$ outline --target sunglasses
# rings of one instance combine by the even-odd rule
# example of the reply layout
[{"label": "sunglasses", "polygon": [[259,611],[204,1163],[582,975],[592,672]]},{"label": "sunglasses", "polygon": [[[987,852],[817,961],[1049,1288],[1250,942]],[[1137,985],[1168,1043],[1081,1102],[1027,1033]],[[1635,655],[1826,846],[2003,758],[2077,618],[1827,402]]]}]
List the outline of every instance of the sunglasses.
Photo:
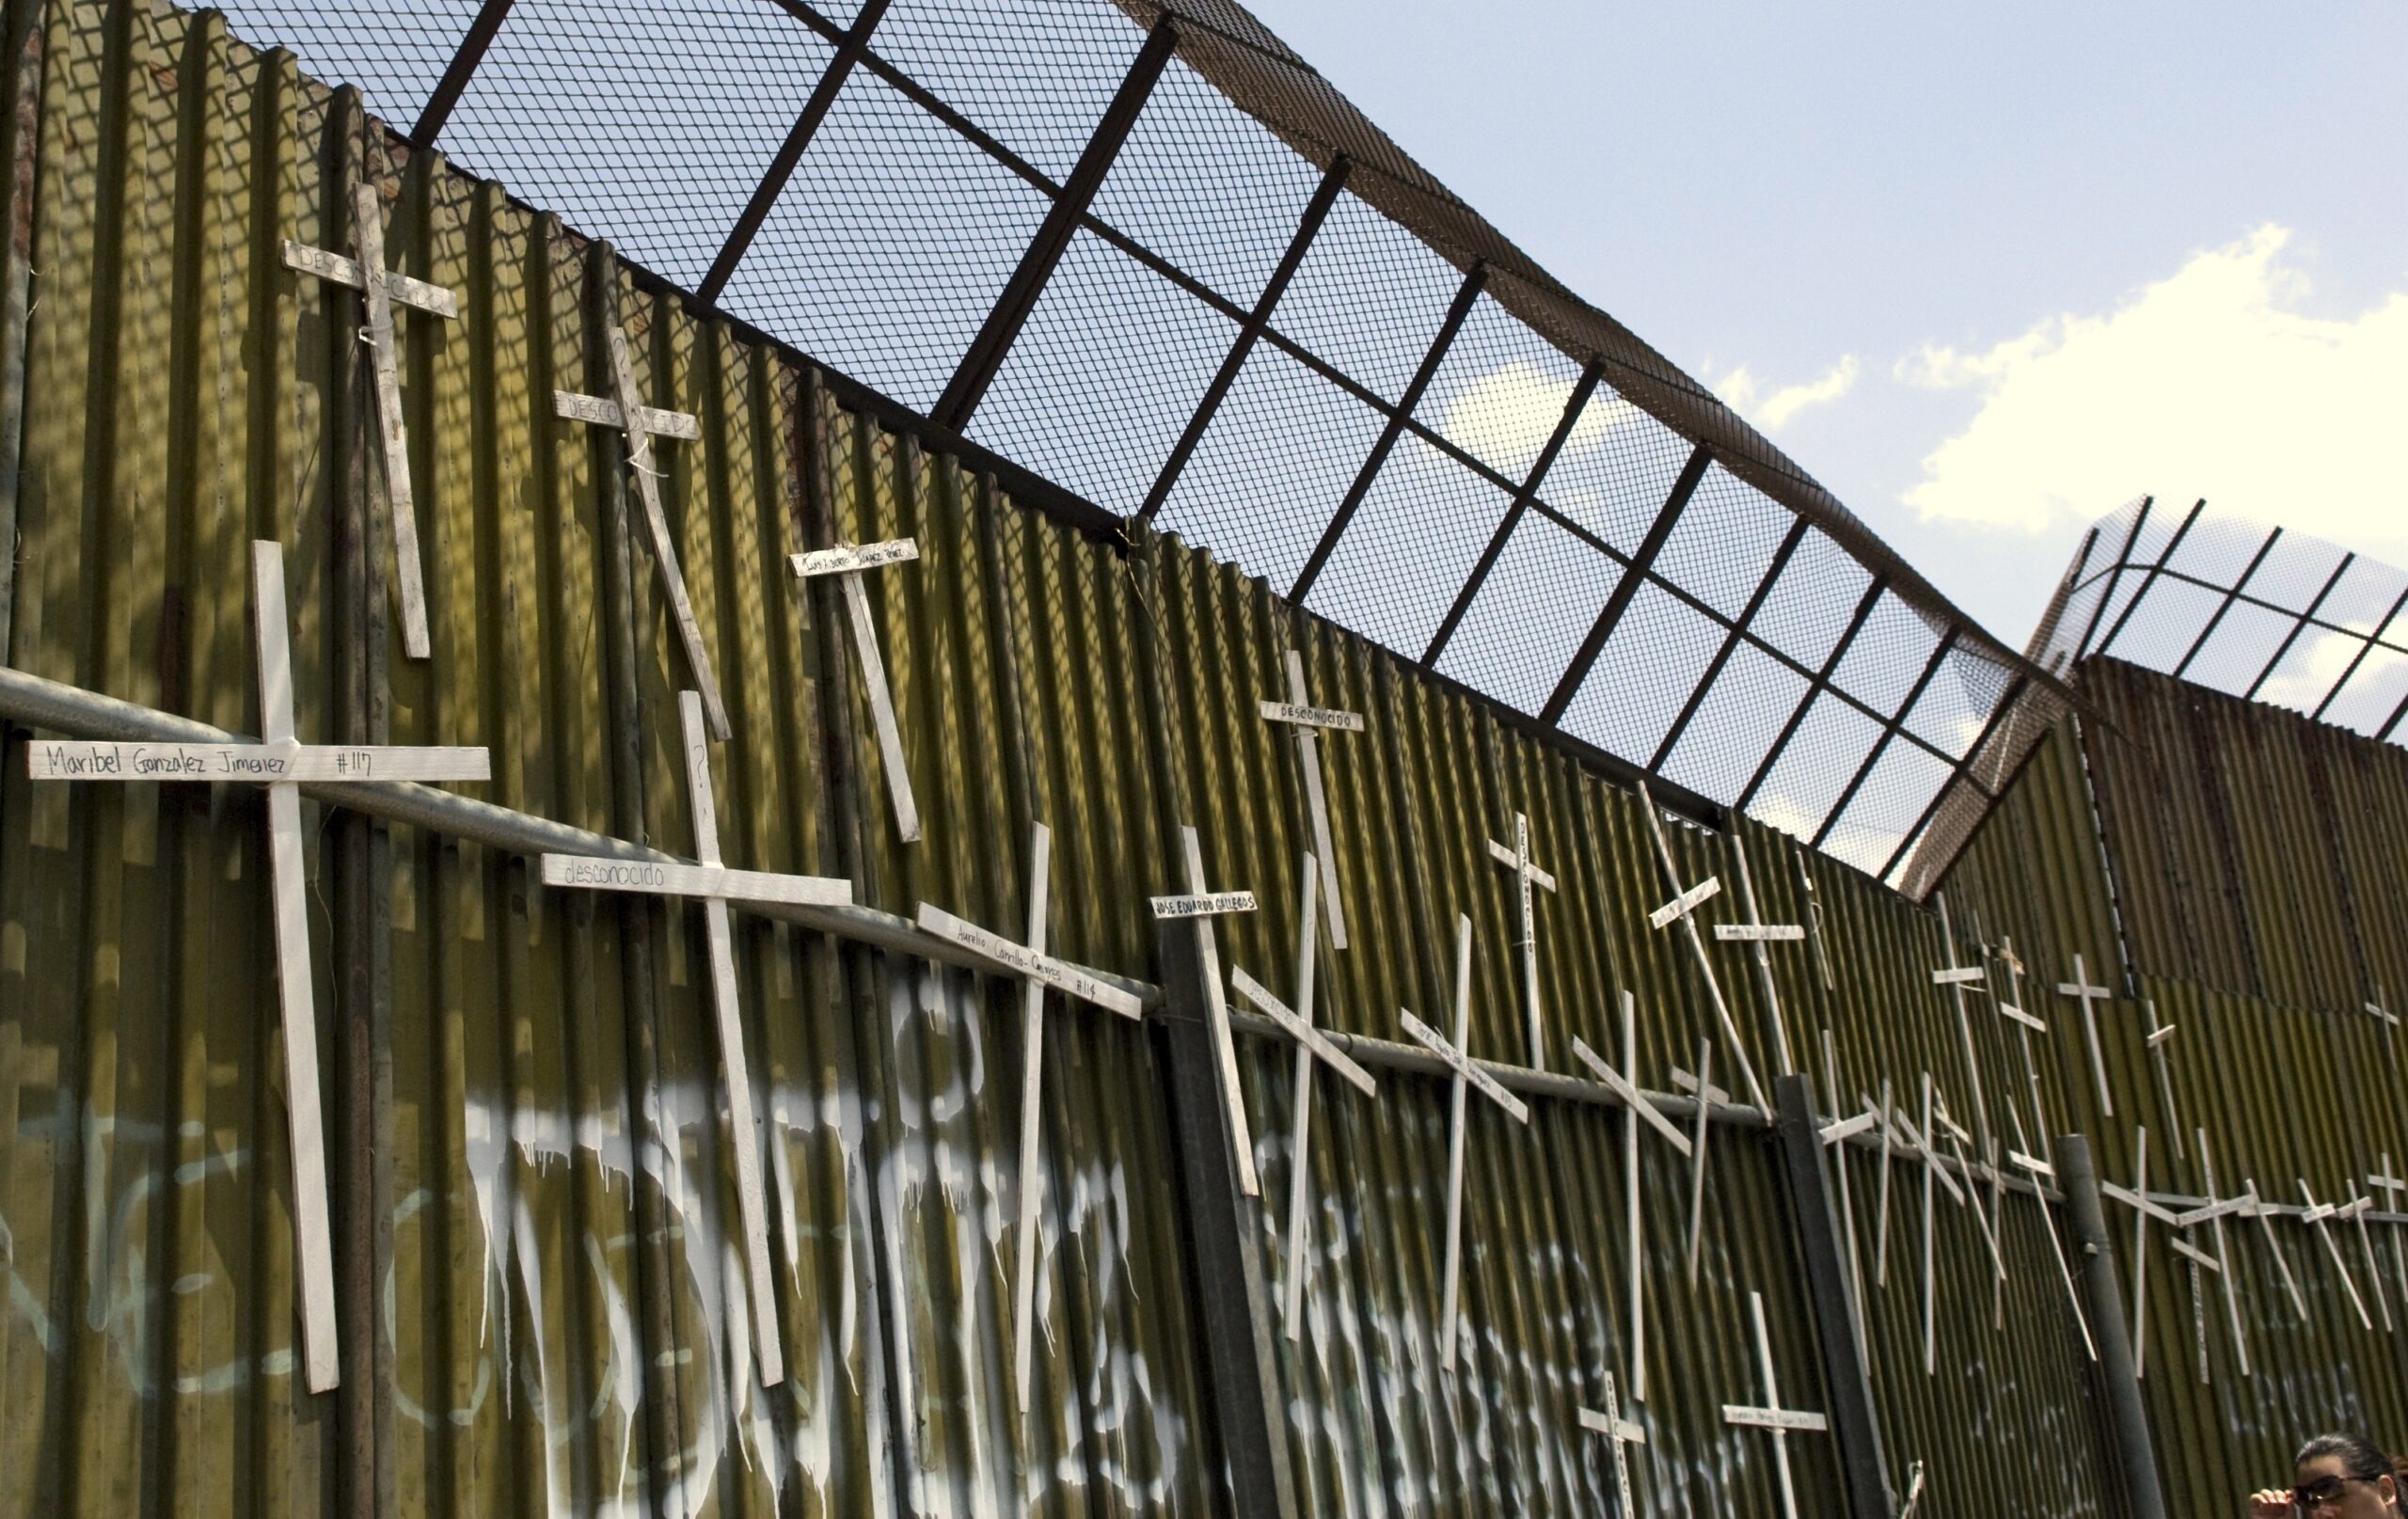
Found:
[{"label": "sunglasses", "polygon": [[2349,1482],[2369,1482],[2373,1479],[2352,1477],[2328,1476],[2307,1484],[2291,1489],[2290,1497],[2296,1511],[2305,1513],[2331,1507],[2338,1503]]}]

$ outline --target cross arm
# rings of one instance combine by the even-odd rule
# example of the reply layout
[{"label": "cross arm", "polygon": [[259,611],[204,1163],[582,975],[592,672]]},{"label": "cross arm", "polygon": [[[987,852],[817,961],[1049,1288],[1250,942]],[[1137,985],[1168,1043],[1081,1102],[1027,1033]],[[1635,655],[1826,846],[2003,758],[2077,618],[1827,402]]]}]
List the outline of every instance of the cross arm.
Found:
[{"label": "cross arm", "polygon": [[1400,1009],[1400,1016],[1406,1032],[1438,1056],[1490,1100],[1501,1108],[1518,1122],[1528,1124],[1529,1117],[1529,1108],[1444,1036],[1424,1023],[1408,1010]]},{"label": "cross arm", "polygon": [[1143,1019],[1143,1004],[1138,998],[1073,965],[1038,953],[927,903],[920,903],[916,922],[922,929],[969,951],[1006,971],[1042,983],[1073,997],[1133,1020]]},{"label": "cross arm", "polygon": [[1576,1035],[1572,1041],[1574,1054],[1592,1069],[1602,1083],[1618,1095],[1628,1108],[1657,1131],[1685,1158],[1692,1152],[1690,1140],[1626,1079]]},{"label": "cross arm", "polygon": [[1643,1445],[1647,1443],[1646,1432],[1642,1427],[1629,1420],[1610,1418],[1605,1414],[1583,1407],[1576,1412],[1581,1428],[1592,1432],[1608,1435],[1626,1443]]},{"label": "cross arm", "polygon": [[816,906],[849,906],[853,899],[849,879],[751,871],[712,864],[689,864],[547,853],[540,858],[540,876],[546,884],[724,900]]},{"label": "cross arm", "polygon": [[834,547],[795,554],[789,559],[796,576],[806,578],[832,574],[856,573],[893,563],[917,560],[919,556],[915,539],[904,538],[860,546],[840,545]]},{"label": "cross arm", "polygon": [[[1492,839],[1486,842],[1487,851],[1496,862],[1510,869],[1520,867],[1523,862],[1513,849]],[[1554,876],[1533,862],[1528,863],[1529,878],[1533,884],[1550,892],[1558,891],[1558,882]]]},{"label": "cross arm", "polygon": [[[364,292],[367,287],[359,263],[351,258],[288,240],[282,243],[283,261],[291,268]],[[388,270],[384,277],[388,298],[394,303],[447,319],[459,318],[458,300],[453,291]]]},{"label": "cross arm", "polygon": [[1239,994],[1366,1096],[1376,1096],[1376,1082],[1346,1053],[1244,971],[1233,965],[1230,982]]},{"label": "cross arm", "polygon": [[[616,429],[625,429],[625,415],[618,402],[610,399],[563,390],[555,390],[555,413],[560,417]],[[700,440],[699,419],[693,415],[646,406],[636,407],[642,431],[648,435],[668,436],[689,441]]]},{"label": "cross arm", "polygon": [[2178,1226],[2180,1216],[2164,1208],[2145,1195],[2113,1182],[2101,1180],[2098,1184],[2100,1193],[2115,1201],[2135,1209],[2147,1217],[2171,1226]]},{"label": "cross arm", "polygon": [[1684,891],[1670,902],[1649,913],[1648,920],[1651,927],[1660,929],[1689,913],[1718,894],[1722,889],[1719,877],[1709,877],[1703,881]]},{"label": "cross arm", "polygon": [[1267,720],[1296,725],[1357,733],[1365,731],[1365,720],[1358,714],[1299,703],[1264,700],[1259,703],[1260,715]]},{"label": "cross arm", "polygon": [[484,748],[305,745],[290,740],[255,744],[150,743],[39,740],[27,746],[28,776],[34,779],[280,783],[365,781],[489,781],[490,754]]}]

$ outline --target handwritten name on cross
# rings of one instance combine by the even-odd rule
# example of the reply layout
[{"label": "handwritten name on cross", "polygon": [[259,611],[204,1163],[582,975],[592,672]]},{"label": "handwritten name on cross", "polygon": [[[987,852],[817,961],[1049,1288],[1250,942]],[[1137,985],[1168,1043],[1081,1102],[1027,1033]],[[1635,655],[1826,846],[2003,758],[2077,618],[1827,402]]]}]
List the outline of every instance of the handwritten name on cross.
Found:
[{"label": "handwritten name on cross", "polygon": [[1696,1100],[1694,1130],[1691,1139],[1691,1184],[1689,1205],[1689,1230],[1687,1243],[1686,1265],[1688,1281],[1694,1286],[1701,1251],[1707,1152],[1712,1107],[1730,1102],[1731,1094],[1711,1082],[1712,1042],[1702,1041],[1699,1048],[1699,1071],[1694,1075],[1676,1067],[1670,1072],[1676,1087],[1692,1094]]},{"label": "handwritten name on cross", "polygon": [[835,547],[793,555],[789,562],[799,578],[838,576],[846,602],[854,647],[863,671],[876,735],[895,813],[899,838],[906,843],[920,841],[922,831],[901,741],[895,708],[872,619],[863,577],[869,570],[919,558],[915,539],[904,538],[863,546],[839,545]]},{"label": "handwritten name on cross", "polygon": [[[2332,1219],[2342,1214],[2344,1210],[2334,1205],[2319,1204],[2304,1179],[2295,1179],[2305,1202],[2304,1221],[2324,1246],[2363,1328],[2370,1332],[2373,1324],[2340,1251],[2327,1226]],[[2356,1206],[2362,1213],[2367,1199],[2361,1198]]]},{"label": "handwritten name on cross", "polygon": [[1320,735],[1324,732],[1364,732],[1364,719],[1358,714],[1311,704],[1301,651],[1287,650],[1285,659],[1291,700],[1285,703],[1262,701],[1259,713],[1265,720],[1292,725],[1304,783],[1316,859],[1322,874],[1321,890],[1334,950],[1344,951],[1349,945],[1319,751]]},{"label": "handwritten name on cross", "polygon": [[1581,1407],[1576,1410],[1578,1424],[1587,1432],[1607,1436],[1610,1440],[1614,1468],[1617,1512],[1619,1519],[1638,1519],[1627,1457],[1627,1446],[1646,1444],[1646,1433],[1644,1428],[1622,1416],[1611,1371],[1603,1376],[1605,1408],[1602,1412]]},{"label": "handwritten name on cross", "polygon": [[846,879],[728,869],[721,857],[701,698],[691,690],[680,693],[681,738],[697,860],[695,866],[546,852],[539,860],[540,877],[547,885],[699,898],[705,906],[713,1007],[728,1110],[761,1385],[771,1387],[784,1380],[783,1356],[776,1312],[776,1282],[770,1265],[765,1193],[760,1171],[760,1141],[744,1039],[730,914],[730,902],[850,905],[853,888]]},{"label": "handwritten name on cross", "polygon": [[394,544],[404,654],[411,659],[430,658],[431,647],[404,414],[400,392],[393,308],[398,304],[439,318],[457,320],[460,309],[454,293],[385,268],[381,201],[375,186],[364,183],[355,186],[353,207],[355,260],[289,240],[282,243],[283,261],[293,269],[363,292],[375,381],[375,401]]},{"label": "handwritten name on cross", "polygon": [[1374,1079],[1313,1026],[1316,958],[1317,873],[1315,858],[1308,850],[1302,858],[1302,893],[1296,978],[1296,1006],[1291,1009],[1241,968],[1232,965],[1231,983],[1241,997],[1282,1028],[1296,1042],[1291,1101],[1294,1116],[1288,1217],[1288,1271],[1283,1304],[1284,1333],[1291,1341],[1301,1338],[1308,1233],[1309,1150],[1313,1061],[1318,1058],[1368,1097],[1377,1096]]},{"label": "handwritten name on cross", "polygon": [[1797,1068],[1793,1059],[1767,943],[1804,941],[1805,931],[1803,925],[1770,925],[1762,923],[1744,843],[1735,828],[1728,835],[1739,885],[1738,896],[1747,921],[1741,924],[1715,924],[1714,936],[1718,941],[1750,943],[1757,980],[1770,1026],[1779,1074],[1787,1074]]},{"label": "handwritten name on cross", "polygon": [[918,907],[916,920],[922,928],[973,953],[990,964],[1022,980],[1022,1070],[1014,1292],[1014,1384],[1018,1409],[1024,1413],[1029,1406],[1036,1250],[1041,1183],[1041,1084],[1044,1033],[1044,991],[1049,988],[1136,1021],[1144,1018],[1141,1000],[1089,972],[1049,956],[1050,828],[1038,821],[1032,826],[1026,933],[1023,942],[1015,943],[923,901]]},{"label": "handwritten name on cross", "polygon": [[1572,1042],[1573,1053],[1622,1100],[1628,1113],[1624,1147],[1626,1244],[1628,1307],[1631,1345],[1631,1396],[1633,1402],[1643,1402],[1646,1396],[1644,1289],[1640,1193],[1640,1131],[1642,1124],[1654,1129],[1685,1158],[1693,1153],[1690,1142],[1638,1087],[1635,996],[1627,990],[1621,991],[1623,1068],[1618,1070],[1576,1036]]},{"label": "handwritten name on cross", "polygon": [[2152,1199],[2147,1191],[2147,1130],[2144,1127],[2135,1129],[2134,1184],[2131,1189],[2104,1180],[2098,1185],[2102,1195],[2134,1210],[2134,1231],[2132,1252],[2132,1317],[2131,1342],[2136,1379],[2146,1376],[2147,1231],[2152,1217],[2171,1228],[2177,1226],[2178,1217]]},{"label": "handwritten name on cross", "polygon": [[1403,1008],[1399,1013],[1406,1033],[1433,1052],[1452,1069],[1449,1147],[1449,1175],[1441,1331],[1441,1366],[1451,1372],[1454,1366],[1460,1274],[1462,1196],[1468,1090],[1473,1087],[1522,1125],[1529,1122],[1529,1108],[1486,1073],[1466,1054],[1471,988],[1471,921],[1468,915],[1459,915],[1453,1039],[1437,1033]]},{"label": "handwritten name on cross", "polygon": [[285,1065],[304,1376],[310,1392],[324,1392],[340,1383],[314,992],[310,965],[305,851],[297,783],[327,780],[483,781],[490,778],[489,753],[483,748],[302,745],[296,738],[285,578],[280,546],[261,540],[253,544],[254,622],[262,735],[259,743],[187,744],[39,741],[27,745],[28,774],[33,780],[233,782],[262,784],[266,792],[270,874]]},{"label": "handwritten name on cross", "polygon": [[2053,1165],[2023,1151],[2029,1141],[2023,1131],[2020,1115],[2010,1104],[2009,1116],[2016,1132],[2016,1147],[2009,1151],[2009,1163],[2026,1172],[2032,1184],[2035,1200],[2052,1244],[2052,1251],[2089,1358],[2098,1360],[2096,1345],[2087,1324],[2086,1315],[2054,1222],[2053,1210],[2043,1189],[2054,1177]]},{"label": "handwritten name on cross", "polygon": [[2074,981],[2067,983],[2058,983],[2055,989],[2059,994],[2079,999],[2082,1005],[2089,1051],[2103,1117],[2113,1117],[2115,1114],[2096,1019],[2096,1005],[2112,997],[2109,989],[2089,983],[2083,957],[2078,951],[2075,956]]},{"label": "handwritten name on cross", "polygon": [[1786,1409],[1782,1405],[1760,1292],[1751,1291],[1751,1313],[1766,1402],[1761,1406],[1724,1404],[1720,1412],[1725,1424],[1767,1429],[1772,1434],[1778,1479],[1785,1519],[1797,1519],[1798,1511],[1785,1440],[1791,1432],[1827,1432],[1829,1426],[1825,1415]]},{"label": "handwritten name on cross", "polygon": [[1673,899],[1649,915],[1650,927],[1661,929],[1676,920],[1682,926],[1722,1029],[1755,1107],[1768,1114],[1771,1110],[1724,997],[1693,915],[1695,909],[1720,890],[1718,877],[1684,889],[1649,788],[1642,780],[1639,787],[1642,808],[1665,881],[1675,894]]},{"label": "handwritten name on cross", "polygon": [[1527,1004],[1528,1037],[1530,1065],[1535,1069],[1545,1069],[1542,1031],[1541,995],[1537,955],[1534,887],[1554,893],[1558,890],[1556,878],[1531,861],[1529,818],[1518,811],[1514,815],[1514,842],[1511,849],[1493,839],[1487,841],[1488,851],[1494,861],[1513,872],[1517,891],[1521,949]]},{"label": "handwritten name on cross", "polygon": [[556,415],[623,432],[626,465],[634,476],[649,538],[680,642],[705,714],[711,738],[724,743],[733,732],[689,593],[661,498],[651,444],[657,436],[700,439],[699,422],[692,415],[642,405],[637,395],[628,346],[623,327],[612,324],[606,336],[614,396],[606,398],[555,390]]},{"label": "handwritten name on cross", "polygon": [[1198,834],[1194,826],[1180,826],[1189,894],[1150,897],[1152,915],[1158,919],[1191,919],[1196,923],[1199,966],[1205,985],[1209,1036],[1214,1049],[1226,1117],[1242,1193],[1248,1197],[1258,1196],[1259,1189],[1220,969],[1217,943],[1212,922],[1214,916],[1256,910],[1257,901],[1249,891],[1212,893],[1207,887]]}]

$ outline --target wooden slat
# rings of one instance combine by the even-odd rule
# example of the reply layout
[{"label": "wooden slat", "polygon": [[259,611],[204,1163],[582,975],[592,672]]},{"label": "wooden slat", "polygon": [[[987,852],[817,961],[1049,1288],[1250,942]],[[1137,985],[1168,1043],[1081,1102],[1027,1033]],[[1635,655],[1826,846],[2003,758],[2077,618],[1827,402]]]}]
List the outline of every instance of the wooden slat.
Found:
[{"label": "wooden slat", "polygon": [[30,778],[81,781],[144,781],[267,783],[332,781],[489,781],[490,752],[484,748],[302,745],[289,741],[270,744],[146,744],[42,739],[27,746],[27,766]]},{"label": "wooden slat", "polygon": [[614,324],[607,332],[610,363],[623,419],[633,418],[637,425],[626,428],[627,464],[634,476],[660,576],[671,604],[672,615],[713,738],[723,743],[733,733],[711,662],[688,591],[660,496],[642,406],[636,398],[631,361],[624,329]]},{"label": "wooden slat", "polygon": [[[431,657],[425,593],[404,418],[400,392],[392,306],[388,285],[382,278],[364,279],[382,453],[396,560],[396,588],[401,601],[403,642],[406,657],[422,660]],[[372,274],[383,272],[382,209],[376,187],[364,182],[354,188],[355,236],[361,268]]]},{"label": "wooden slat", "polygon": [[[556,415],[618,430],[623,429],[621,406],[613,400],[563,390],[554,390]],[[690,414],[646,406],[637,407],[643,433],[652,435],[669,436],[689,441],[701,438],[699,419]]]},{"label": "wooden slat", "polygon": [[539,861],[540,878],[546,884],[565,887],[727,900],[737,902],[833,906],[852,903],[852,884],[846,879],[758,872],[718,866],[545,853]]},{"label": "wooden slat", "polygon": [[[283,261],[291,268],[338,283],[365,291],[366,283],[357,261],[341,255],[286,240],[282,244]],[[389,302],[442,318],[456,319],[460,316],[457,296],[452,290],[388,270],[384,278]]]}]

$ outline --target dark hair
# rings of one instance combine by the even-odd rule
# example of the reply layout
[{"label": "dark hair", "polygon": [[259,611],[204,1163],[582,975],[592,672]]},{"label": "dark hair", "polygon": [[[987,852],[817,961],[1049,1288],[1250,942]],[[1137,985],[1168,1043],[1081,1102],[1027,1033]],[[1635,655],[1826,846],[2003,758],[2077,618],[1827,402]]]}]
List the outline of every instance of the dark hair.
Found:
[{"label": "dark hair", "polygon": [[2295,1466],[2323,1457],[2338,1457],[2348,1477],[2368,1481],[2395,1475],[2389,1459],[2369,1441],[2359,1435],[2335,1432],[2314,1436],[2302,1446],[2295,1459]]}]

